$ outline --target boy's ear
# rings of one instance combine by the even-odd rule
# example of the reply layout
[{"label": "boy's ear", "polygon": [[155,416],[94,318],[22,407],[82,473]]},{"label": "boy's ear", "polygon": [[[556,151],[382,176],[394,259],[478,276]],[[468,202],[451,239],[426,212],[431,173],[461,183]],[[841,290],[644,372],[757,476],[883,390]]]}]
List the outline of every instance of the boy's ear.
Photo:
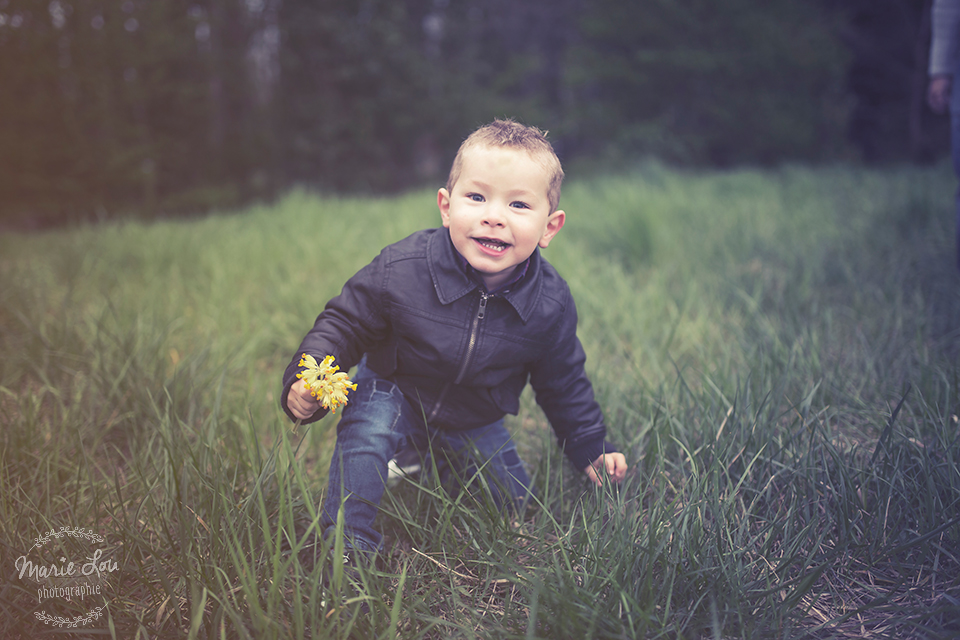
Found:
[{"label": "boy's ear", "polygon": [[564,225],[565,221],[565,212],[561,210],[557,210],[547,218],[546,227],[545,231],[538,244],[540,248],[547,248],[550,242]]},{"label": "boy's ear", "polygon": [[450,222],[449,215],[450,217],[450,195],[446,188],[439,188],[437,196],[437,203],[441,215],[443,226],[449,228]]}]

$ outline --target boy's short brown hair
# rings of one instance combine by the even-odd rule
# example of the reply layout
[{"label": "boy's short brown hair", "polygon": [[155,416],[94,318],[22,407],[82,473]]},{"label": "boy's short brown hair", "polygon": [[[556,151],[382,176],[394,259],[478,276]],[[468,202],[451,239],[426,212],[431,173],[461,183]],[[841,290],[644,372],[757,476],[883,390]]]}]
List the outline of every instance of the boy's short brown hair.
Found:
[{"label": "boy's short brown hair", "polygon": [[448,192],[452,192],[462,170],[464,151],[478,146],[511,148],[525,151],[548,172],[548,198],[551,213],[557,210],[564,173],[559,160],[551,144],[546,138],[546,133],[535,127],[524,125],[510,119],[497,119],[473,132],[461,145],[452,164],[446,186]]}]

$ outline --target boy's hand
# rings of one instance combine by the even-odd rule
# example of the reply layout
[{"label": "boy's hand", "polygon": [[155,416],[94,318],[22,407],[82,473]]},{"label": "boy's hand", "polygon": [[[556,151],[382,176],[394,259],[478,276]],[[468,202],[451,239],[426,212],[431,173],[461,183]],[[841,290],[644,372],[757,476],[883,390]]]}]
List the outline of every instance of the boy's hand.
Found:
[{"label": "boy's hand", "polygon": [[627,469],[627,465],[625,457],[621,452],[602,454],[583,471],[596,486],[601,486],[604,477],[608,477],[616,483],[620,483],[624,479]]},{"label": "boy's hand", "polygon": [[287,397],[287,405],[293,415],[302,420],[310,418],[319,409],[320,405],[319,401],[311,395],[303,380],[297,380],[292,386]]}]

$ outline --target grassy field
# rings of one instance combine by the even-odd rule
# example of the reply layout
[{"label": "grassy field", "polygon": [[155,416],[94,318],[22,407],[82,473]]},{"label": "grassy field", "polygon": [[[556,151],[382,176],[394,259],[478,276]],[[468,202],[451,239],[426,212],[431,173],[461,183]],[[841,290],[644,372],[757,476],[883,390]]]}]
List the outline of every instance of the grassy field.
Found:
[{"label": "grassy field", "polygon": [[[595,490],[564,460],[541,413],[528,395],[510,425],[537,484],[541,504],[513,523],[467,497],[452,500],[432,484],[402,483],[387,494],[380,513],[389,555],[379,570],[328,576],[334,586],[357,579],[358,592],[323,589],[325,566],[307,572],[285,550],[315,524],[335,433],[331,417],[293,435],[277,404],[281,372],[325,301],[385,244],[440,221],[430,191],[389,199],[339,199],[294,192],[273,206],[179,222],[121,223],[28,235],[0,235],[0,637],[42,638],[67,632],[41,615],[91,621],[71,630],[74,637],[167,638],[955,638],[960,636],[960,281],[953,264],[952,177],[947,168],[870,170],[845,167],[686,173],[647,163],[617,177],[571,180],[562,196],[569,223],[545,255],[569,281],[577,300],[587,363],[611,431],[633,467],[622,487]],[[18,573],[24,557],[43,567],[88,557],[96,547],[116,565],[100,572],[100,596],[44,598],[38,582]]]}]

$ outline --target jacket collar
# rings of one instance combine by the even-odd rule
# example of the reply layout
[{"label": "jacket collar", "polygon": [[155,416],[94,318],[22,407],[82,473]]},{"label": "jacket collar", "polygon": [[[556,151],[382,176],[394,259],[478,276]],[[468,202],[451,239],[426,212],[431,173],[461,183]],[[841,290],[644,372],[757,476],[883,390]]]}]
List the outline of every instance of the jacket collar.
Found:
[{"label": "jacket collar", "polygon": [[[430,237],[427,244],[427,262],[431,277],[440,302],[445,305],[450,304],[482,286],[470,278],[461,266],[461,259],[452,242],[447,228],[439,228]],[[528,321],[539,299],[542,285],[540,252],[538,247],[531,256],[526,275],[506,292],[495,294],[510,303],[525,324]]]}]

